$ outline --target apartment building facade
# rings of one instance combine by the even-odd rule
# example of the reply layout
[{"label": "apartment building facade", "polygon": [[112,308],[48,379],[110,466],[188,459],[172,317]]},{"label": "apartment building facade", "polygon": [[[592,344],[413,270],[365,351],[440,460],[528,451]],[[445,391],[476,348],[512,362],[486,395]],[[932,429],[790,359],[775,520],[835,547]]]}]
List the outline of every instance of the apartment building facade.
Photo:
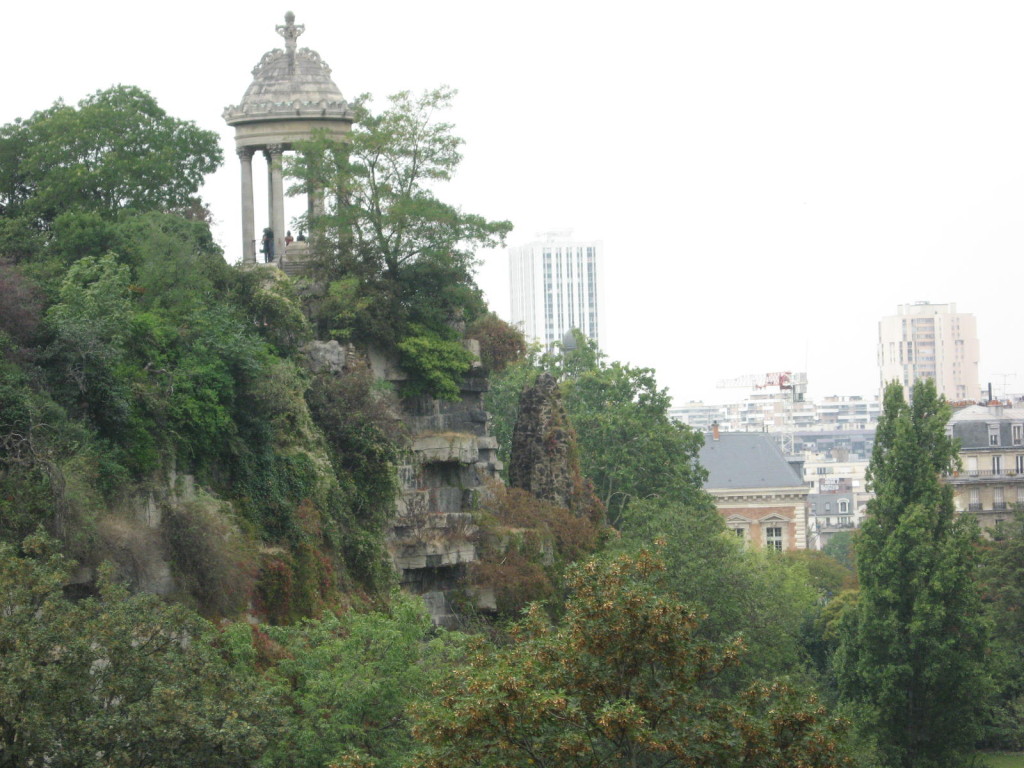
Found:
[{"label": "apartment building facade", "polygon": [[976,516],[983,530],[992,528],[1011,517],[1016,506],[1024,504],[1024,404],[1004,405],[993,405],[973,405],[957,410],[950,419],[947,430],[960,444],[961,469],[947,473],[946,480],[953,488],[955,505],[958,512]]},{"label": "apartment building facade", "polygon": [[979,345],[976,320],[972,314],[957,312],[955,303],[937,304],[919,302],[898,306],[896,315],[883,317],[879,324],[878,363],[880,374],[880,392],[890,381],[899,381],[908,392],[916,381],[934,379],[938,393],[952,402],[977,401],[980,395],[979,372]]}]

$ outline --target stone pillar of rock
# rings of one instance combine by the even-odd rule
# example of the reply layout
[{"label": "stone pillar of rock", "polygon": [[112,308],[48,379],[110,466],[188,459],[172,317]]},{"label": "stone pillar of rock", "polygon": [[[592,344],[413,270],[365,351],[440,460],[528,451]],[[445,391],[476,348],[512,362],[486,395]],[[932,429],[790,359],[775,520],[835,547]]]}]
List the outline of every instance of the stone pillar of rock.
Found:
[{"label": "stone pillar of rock", "polygon": [[529,492],[538,498],[569,508],[573,506],[575,480],[579,473],[573,462],[572,447],[575,436],[569,425],[557,383],[550,374],[543,373],[538,376],[534,385],[524,390],[520,398],[519,414],[514,429],[508,475],[509,485]]}]

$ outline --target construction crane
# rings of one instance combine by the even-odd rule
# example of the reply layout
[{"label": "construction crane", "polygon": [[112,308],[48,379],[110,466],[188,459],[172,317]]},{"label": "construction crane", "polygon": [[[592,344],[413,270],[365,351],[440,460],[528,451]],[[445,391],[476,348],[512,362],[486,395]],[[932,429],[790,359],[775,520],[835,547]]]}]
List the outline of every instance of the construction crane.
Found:
[{"label": "construction crane", "polygon": [[787,372],[772,372],[761,374],[752,374],[730,379],[721,380],[715,385],[719,388],[742,388],[763,389],[769,387],[776,387],[782,392],[789,391],[792,395],[792,402],[803,402],[807,387],[807,373],[799,372]]},{"label": "construction crane", "polygon": [[795,446],[793,419],[793,403],[803,403],[807,388],[807,374],[803,372],[792,372],[787,371],[759,374],[751,374],[732,379],[720,380],[716,386],[720,388],[735,388],[764,389],[770,387],[777,387],[780,393],[789,393],[782,401],[784,423],[781,429],[772,430],[776,436],[784,453],[788,456],[793,454]]}]

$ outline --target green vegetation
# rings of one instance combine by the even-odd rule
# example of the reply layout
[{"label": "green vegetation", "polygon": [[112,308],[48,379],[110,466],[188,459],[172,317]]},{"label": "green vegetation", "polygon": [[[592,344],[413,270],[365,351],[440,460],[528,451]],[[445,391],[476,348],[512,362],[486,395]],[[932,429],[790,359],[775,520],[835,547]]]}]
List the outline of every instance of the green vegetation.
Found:
[{"label": "green vegetation", "polygon": [[981,753],[977,758],[981,765],[988,766],[988,768],[1024,768],[1024,753],[1008,753]]},{"label": "green vegetation", "polygon": [[697,465],[697,454],[702,444],[702,435],[668,418],[670,399],[665,389],[659,389],[652,369],[634,367],[616,362],[607,363],[593,342],[576,332],[575,349],[558,349],[550,355],[534,350],[522,360],[510,364],[493,379],[487,403],[494,420],[493,432],[507,452],[518,411],[518,397],[524,387],[533,383],[539,373],[547,370],[558,378],[566,410],[578,437],[580,463],[584,476],[592,483],[595,494],[606,507],[609,521],[617,526],[631,500],[657,497],[687,505],[699,505],[707,501],[699,491],[705,471]]},{"label": "green vegetation", "polygon": [[[369,344],[399,355],[403,366],[413,378],[413,388],[445,399],[457,396],[456,383],[472,361],[459,344],[459,326],[485,315],[486,308],[473,276],[476,248],[501,246],[512,224],[469,214],[437,198],[434,191],[453,176],[461,160],[461,143],[451,124],[437,121],[437,115],[451,106],[454,90],[442,88],[414,97],[408,91],[391,96],[389,108],[374,114],[365,95],[355,101],[356,121],[349,142],[314,141],[306,145],[292,169],[300,190],[312,185],[324,191],[325,214],[307,224],[322,255],[321,277],[330,284],[329,296],[316,320],[323,335]],[[345,309],[357,305],[358,313]]]},{"label": "green vegetation", "polygon": [[289,704],[283,738],[268,747],[267,765],[311,768],[354,761],[371,761],[380,766],[398,766],[414,746],[405,712],[411,704],[426,695],[433,677],[460,657],[464,639],[456,633],[437,633],[419,600],[396,594],[388,612],[361,614],[352,611],[341,617],[329,613],[318,620],[306,620],[292,627],[278,627],[268,630],[269,647],[277,658],[266,675],[268,682],[281,690]]},{"label": "green vegetation", "polygon": [[[391,506],[398,441],[364,375],[336,385],[309,376],[297,352],[314,334],[290,281],[276,273],[235,270],[226,265],[195,195],[204,175],[221,163],[216,135],[165,115],[148,93],[119,86],[87,98],[75,109],[62,104],[0,129],[0,287],[5,291],[0,327],[0,539],[16,544],[41,524],[86,565],[112,558],[125,578],[140,579],[154,561],[171,560],[182,599],[210,616],[238,613],[252,600],[273,621],[290,621],[338,602],[346,589],[387,594],[392,578],[383,564],[384,521]],[[132,512],[146,504],[166,522],[158,536]],[[337,406],[348,409],[343,425],[323,413]]]},{"label": "green vegetation", "polygon": [[740,638],[746,650],[741,668],[726,675],[746,683],[780,674],[804,675],[811,660],[805,637],[821,609],[820,602],[827,595],[813,586],[806,565],[799,556],[778,557],[772,554],[745,550],[735,537],[727,534],[724,521],[706,496],[703,504],[690,506],[662,499],[645,500],[630,505],[622,522],[622,535],[615,548],[635,553],[655,541],[661,542],[660,554],[667,568],[661,583],[677,599],[705,617],[696,631],[699,637],[718,645]]},{"label": "green vegetation", "polygon": [[1024,669],[1022,665],[1024,650],[1024,620],[1021,616],[1021,601],[1024,596],[1024,512],[1018,507],[1012,520],[1000,527],[991,540],[983,542],[981,552],[980,582],[983,604],[990,628],[987,669],[993,680],[995,692],[985,725],[984,746],[991,749],[1024,750]]},{"label": "green vegetation", "polygon": [[77,215],[79,238],[87,234],[81,222],[89,222],[91,240],[103,239],[102,221],[111,221],[125,211],[187,210],[197,202],[195,196],[205,176],[221,165],[222,155],[216,134],[168,116],[149,94],[135,87],[117,86],[88,96],[75,109],[59,101],[48,109],[0,128],[0,208],[7,231],[55,230]]},{"label": "green vegetation", "polygon": [[50,765],[99,767],[113,765],[177,766],[183,765],[234,766],[256,760],[279,735],[279,717],[271,697],[256,679],[237,676],[218,649],[215,629],[181,606],[167,606],[151,594],[130,595],[103,573],[96,596],[76,601],[66,600],[61,588],[69,582],[71,564],[53,552],[54,542],[39,536],[26,539],[21,557],[9,544],[0,543],[0,766]]},{"label": "green vegetation", "polygon": [[988,675],[983,665],[985,631],[976,579],[978,526],[971,516],[955,517],[951,488],[940,481],[940,474],[957,464],[956,446],[944,431],[950,411],[930,381],[916,384],[908,405],[901,385],[888,385],[867,477],[876,496],[869,504],[869,515],[856,542],[860,589],[857,606],[848,614],[837,656],[837,672],[841,695],[859,704],[859,724],[875,738],[883,765],[915,768],[951,766],[967,758],[980,734],[981,717],[988,694]]},{"label": "green vegetation", "polygon": [[[969,522],[954,519],[948,489],[936,479],[956,455],[944,431],[947,409],[931,387],[917,387],[911,406],[890,389],[871,467],[872,518],[858,537],[835,537],[825,553],[756,552],[739,545],[701,487],[700,435],[671,421],[654,371],[608,360],[586,339],[544,355],[486,309],[472,275],[475,249],[501,243],[510,226],[457,210],[434,195],[458,167],[460,139],[435,115],[451,105],[451,90],[397,96],[378,114],[361,99],[351,143],[312,142],[293,171],[300,185],[326,189],[324,217],[307,223],[322,260],[311,282],[297,283],[277,271],[227,267],[196,191],[221,158],[215,135],[166,115],[146,92],[122,85],[0,128],[0,768],[11,766],[437,766],[953,766],[968,762],[975,748],[1019,750],[1024,743],[1023,517],[982,543]],[[559,379],[582,474],[574,485],[583,502],[569,510],[502,487],[478,495],[471,538],[480,556],[460,586],[467,615],[489,594],[497,609],[472,615],[473,637],[434,628],[420,601],[397,593],[383,543],[395,508],[398,464],[406,444],[395,393],[379,384],[358,354],[347,357],[345,373],[313,370],[303,346],[314,338],[371,346],[400,363],[411,377],[398,396],[454,398],[472,360],[463,341],[479,339],[496,434],[507,451],[522,389],[545,370]]]},{"label": "green vegetation", "polygon": [[716,680],[740,659],[739,644],[713,645],[698,640],[699,617],[692,610],[662,593],[656,580],[665,566],[647,553],[603,563],[594,560],[571,570],[567,579],[570,594],[562,621],[554,625],[536,608],[512,630],[510,645],[496,649],[479,643],[466,666],[458,668],[439,684],[434,699],[417,708],[413,733],[425,746],[415,763],[430,768],[456,768],[460,766],[713,766],[734,765],[827,767],[847,765],[841,740],[846,724],[829,716],[814,698],[784,683],[757,684],[736,697],[716,692]]}]

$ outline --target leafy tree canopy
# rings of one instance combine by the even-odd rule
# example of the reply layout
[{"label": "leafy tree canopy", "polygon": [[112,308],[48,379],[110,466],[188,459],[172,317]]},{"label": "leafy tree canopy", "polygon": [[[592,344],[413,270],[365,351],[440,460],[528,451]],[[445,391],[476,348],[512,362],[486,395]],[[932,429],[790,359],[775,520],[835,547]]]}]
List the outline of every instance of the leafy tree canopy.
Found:
[{"label": "leafy tree canopy", "polygon": [[294,626],[268,628],[269,637],[278,644],[280,657],[267,676],[284,689],[291,704],[285,736],[269,748],[267,765],[293,768],[319,768],[326,765],[346,765],[348,761],[371,760],[380,766],[399,766],[413,748],[406,711],[410,704],[427,695],[431,681],[457,657],[464,638],[456,633],[437,633],[420,599],[395,593],[389,611],[366,613],[351,611],[340,617],[330,613],[317,620],[306,620]]},{"label": "leafy tree canopy", "polygon": [[865,707],[861,725],[877,739],[883,765],[906,768],[935,768],[957,764],[973,747],[987,690],[987,676],[982,666],[985,635],[976,581],[977,523],[971,515],[956,517],[950,487],[940,481],[940,474],[957,464],[956,446],[945,430],[950,411],[931,380],[915,384],[909,404],[899,383],[887,386],[867,478],[876,497],[868,503],[869,516],[856,540],[857,562],[861,588],[855,611],[849,611],[836,659],[841,694]]},{"label": "leafy tree canopy", "polygon": [[548,371],[557,376],[571,424],[577,434],[582,472],[593,484],[595,493],[607,508],[610,522],[617,525],[627,505],[638,498],[662,497],[674,503],[696,506],[707,502],[701,488],[706,473],[696,462],[703,437],[697,432],[669,418],[671,400],[666,390],[658,387],[654,369],[635,367],[617,362],[607,363],[595,343],[576,332],[576,349],[559,349],[544,355],[536,348],[522,360],[509,365],[493,379],[487,402],[494,419],[494,431],[500,445],[509,446],[518,408],[518,397],[524,386],[532,384],[539,372]]},{"label": "leafy tree canopy", "polygon": [[1020,607],[1024,604],[1024,510],[1018,506],[1011,520],[996,528],[992,539],[984,541],[981,548],[980,576],[984,606],[991,628],[989,667],[997,686],[996,696],[986,719],[985,745],[991,748],[1019,751],[1024,748],[1024,614]]},{"label": "leafy tree canopy", "polygon": [[62,588],[68,581],[71,564],[53,553],[54,542],[36,535],[26,540],[22,552],[0,542],[0,766],[48,765],[57,768],[102,768],[108,766],[146,765],[154,768],[184,765],[229,766],[252,764],[278,732],[278,714],[267,692],[253,680],[238,676],[215,649],[213,628],[182,607],[163,605],[154,595],[132,595],[104,578],[98,596],[72,602],[63,597]]},{"label": "leafy tree canopy", "polygon": [[449,345],[458,340],[460,324],[484,314],[485,304],[473,277],[476,249],[501,245],[512,224],[505,221],[491,221],[438,199],[435,190],[454,175],[461,158],[461,139],[454,135],[452,124],[438,121],[436,116],[451,106],[455,91],[443,87],[416,97],[406,91],[392,96],[387,110],[371,112],[367,95],[356,102],[357,119],[348,142],[334,142],[324,139],[307,143],[292,169],[302,191],[310,186],[323,192],[323,215],[308,223],[330,281],[358,280],[347,284],[348,299],[362,308],[358,314],[339,313],[329,301],[326,315],[319,318],[320,332],[400,352],[403,365],[429,392],[447,397],[470,360]]},{"label": "leafy tree canopy", "polygon": [[117,86],[97,92],[81,101],[76,108],[59,101],[50,108],[0,128],[0,214],[5,218],[20,218],[47,230],[58,216],[72,211],[93,211],[108,219],[122,211],[185,208],[192,204],[205,175],[215,170],[223,160],[216,133],[198,128],[194,123],[169,117],[149,93],[132,86]]},{"label": "leafy tree canopy", "polygon": [[514,629],[510,646],[495,648],[480,642],[467,667],[456,670],[437,687],[434,699],[418,708],[413,735],[426,746],[417,764],[431,768],[509,768],[647,766],[691,768],[732,765],[819,768],[847,765],[840,739],[845,726],[815,700],[782,683],[756,685],[737,697],[717,695],[715,680],[740,659],[738,646],[709,644],[697,639],[698,615],[658,588],[664,565],[647,552],[607,562],[590,561],[570,571],[564,621],[554,626],[537,607]]},{"label": "leafy tree canopy", "polygon": [[803,559],[784,554],[748,551],[726,529],[725,522],[709,498],[702,504],[688,506],[660,498],[636,501],[627,507],[621,523],[621,538],[612,548],[636,552],[656,541],[660,543],[659,553],[667,568],[661,583],[676,599],[705,615],[695,633],[704,641],[721,644],[740,637],[746,649],[741,667],[731,670],[726,677],[730,685],[749,684],[753,679],[804,673],[809,657],[803,643],[825,596],[823,589],[816,589]]},{"label": "leafy tree canopy", "polygon": [[526,343],[522,331],[506,322],[491,311],[475,320],[467,329],[467,336],[479,341],[481,362],[491,374],[501,373],[508,365],[524,357],[526,353]]}]

